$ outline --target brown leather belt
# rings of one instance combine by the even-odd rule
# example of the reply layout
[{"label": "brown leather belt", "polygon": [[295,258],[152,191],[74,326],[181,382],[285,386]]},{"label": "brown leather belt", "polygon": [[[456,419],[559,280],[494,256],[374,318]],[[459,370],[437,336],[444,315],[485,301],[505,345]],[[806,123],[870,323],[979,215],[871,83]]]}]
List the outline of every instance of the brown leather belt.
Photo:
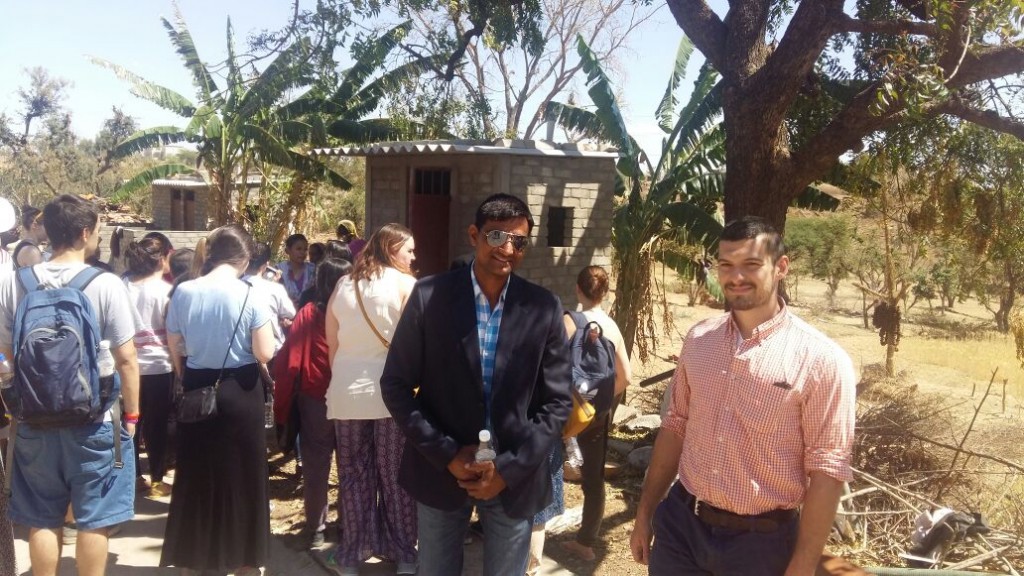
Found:
[{"label": "brown leather belt", "polygon": [[740,531],[764,533],[774,532],[781,526],[793,520],[799,516],[799,509],[778,509],[755,515],[741,515],[713,506],[706,502],[699,500],[684,487],[680,481],[676,484],[681,491],[686,507],[692,511],[702,522],[708,526]]}]

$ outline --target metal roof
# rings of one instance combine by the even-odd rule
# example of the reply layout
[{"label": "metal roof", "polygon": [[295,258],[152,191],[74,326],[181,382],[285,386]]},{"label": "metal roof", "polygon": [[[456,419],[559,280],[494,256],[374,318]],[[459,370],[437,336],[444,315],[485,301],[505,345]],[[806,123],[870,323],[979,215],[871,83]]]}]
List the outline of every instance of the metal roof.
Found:
[{"label": "metal roof", "polygon": [[208,188],[209,184],[201,180],[183,179],[179,180],[171,179],[156,179],[151,182],[151,186],[166,186],[180,188]]},{"label": "metal roof", "polygon": [[320,148],[312,150],[314,156],[361,156],[415,154],[502,154],[528,156],[619,158],[619,151],[614,148],[599,148],[590,144],[572,143],[563,143],[559,144],[538,140],[494,139],[496,140],[445,140],[388,142],[357,146],[349,146],[334,148]]}]

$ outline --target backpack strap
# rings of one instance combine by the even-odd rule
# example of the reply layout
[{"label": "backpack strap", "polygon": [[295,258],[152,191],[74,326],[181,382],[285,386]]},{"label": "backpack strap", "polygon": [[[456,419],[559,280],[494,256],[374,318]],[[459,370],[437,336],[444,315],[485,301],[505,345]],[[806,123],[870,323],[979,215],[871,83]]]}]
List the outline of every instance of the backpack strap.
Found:
[{"label": "backpack strap", "polygon": [[[113,467],[116,469],[122,469],[124,465],[122,456],[121,423],[121,416],[120,399],[114,401],[111,407],[111,417],[114,446],[114,460]],[[136,429],[136,433],[140,432]]]},{"label": "backpack strap", "polygon": [[90,266],[76,274],[67,285],[68,287],[76,289],[83,292],[89,284],[104,272],[104,271],[96,267]]},{"label": "backpack strap", "polygon": [[5,471],[5,475],[3,487],[3,494],[9,499],[11,495],[11,478],[14,466],[14,447],[17,434],[17,420],[11,415],[8,433],[8,443],[6,453],[6,457],[7,467]]},{"label": "backpack strap", "polygon": [[577,330],[582,330],[588,325],[588,321],[585,315],[581,312],[567,309],[565,312],[566,315],[570,316],[576,326]]},{"label": "backpack strap", "polygon": [[38,277],[34,270],[34,266],[27,266],[17,270],[17,277],[18,281],[21,285],[26,293],[39,289],[40,285]]}]

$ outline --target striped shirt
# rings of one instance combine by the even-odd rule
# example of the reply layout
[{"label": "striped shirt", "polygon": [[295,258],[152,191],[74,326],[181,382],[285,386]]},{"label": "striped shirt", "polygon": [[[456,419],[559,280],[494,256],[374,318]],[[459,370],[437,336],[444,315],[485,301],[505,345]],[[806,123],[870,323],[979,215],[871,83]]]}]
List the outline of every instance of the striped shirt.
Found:
[{"label": "striped shirt", "polygon": [[490,430],[490,400],[491,390],[499,332],[507,289],[509,283],[507,279],[493,311],[487,296],[482,292],[471,264],[471,275],[474,292],[478,337],[480,352],[484,399],[486,409],[485,418],[486,427]]},{"label": "striped shirt", "polygon": [[856,376],[851,359],[838,345],[794,315],[784,306],[778,315],[755,328],[750,339],[743,340],[730,314],[698,323],[688,333],[672,383],[672,403],[662,427],[680,436],[683,441],[678,471],[684,487],[701,500],[738,514],[757,514],[776,509],[791,509],[802,505],[811,472],[817,471],[844,482],[852,480],[850,465],[854,432]]}]

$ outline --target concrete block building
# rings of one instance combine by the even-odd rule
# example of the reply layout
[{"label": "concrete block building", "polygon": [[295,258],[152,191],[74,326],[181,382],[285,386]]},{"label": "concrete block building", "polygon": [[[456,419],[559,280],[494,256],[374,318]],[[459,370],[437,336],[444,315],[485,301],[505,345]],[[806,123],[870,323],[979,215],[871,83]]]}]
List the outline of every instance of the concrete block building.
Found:
[{"label": "concrete block building", "polygon": [[452,260],[471,251],[466,233],[479,203],[492,194],[501,192],[515,195],[526,200],[536,221],[529,247],[518,274],[555,292],[567,306],[575,305],[575,278],[581,268],[588,265],[611,266],[611,235],[617,150],[596,149],[576,144],[554,144],[545,142],[500,139],[491,141],[460,140],[382,143],[375,145],[316,150],[319,156],[362,156],[366,158],[366,228],[370,232],[389,222],[400,222],[414,231],[417,247],[417,266],[422,276],[446,270]]},{"label": "concrete block building", "polygon": [[202,180],[184,179],[158,179],[151,183],[153,220],[153,228],[161,230],[191,231],[206,230],[210,211],[208,206],[209,192],[209,185]]}]

